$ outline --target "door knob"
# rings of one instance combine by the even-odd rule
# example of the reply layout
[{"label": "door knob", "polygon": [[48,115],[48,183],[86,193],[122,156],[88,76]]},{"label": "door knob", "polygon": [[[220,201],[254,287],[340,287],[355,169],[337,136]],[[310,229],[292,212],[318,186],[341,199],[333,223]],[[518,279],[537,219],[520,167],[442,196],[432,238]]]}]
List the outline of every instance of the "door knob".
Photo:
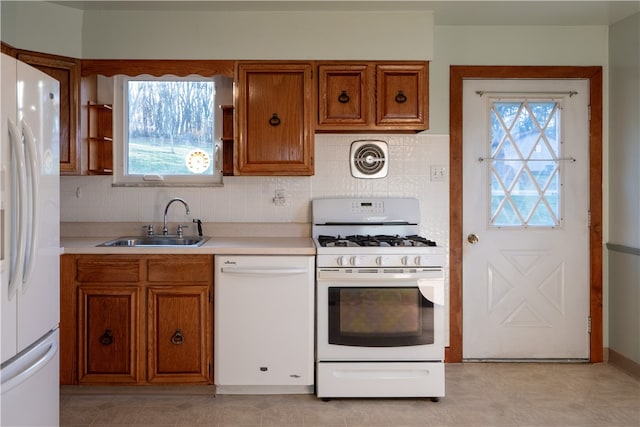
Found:
[{"label": "door knob", "polygon": [[467,238],[468,242],[472,244],[476,244],[479,240],[478,236],[477,235],[472,233],[473,234],[469,234]]}]

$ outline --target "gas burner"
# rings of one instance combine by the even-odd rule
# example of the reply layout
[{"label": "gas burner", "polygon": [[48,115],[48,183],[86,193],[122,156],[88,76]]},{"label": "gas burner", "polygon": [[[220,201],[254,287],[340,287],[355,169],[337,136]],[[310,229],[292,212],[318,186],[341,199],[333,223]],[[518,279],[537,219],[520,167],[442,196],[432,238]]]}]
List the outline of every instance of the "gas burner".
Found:
[{"label": "gas burner", "polygon": [[376,247],[381,246],[385,247],[398,246],[403,246],[403,240],[400,236],[382,235],[355,235],[351,236],[346,236],[347,239],[356,243],[360,246],[372,246]]},{"label": "gas burner", "polygon": [[318,238],[318,243],[323,247],[354,247],[361,246],[356,243],[352,241],[347,238],[343,238],[340,236],[335,236],[319,235]]},{"label": "gas burner", "polygon": [[406,236],[406,239],[411,242],[412,247],[413,246],[437,246],[436,242],[417,235],[409,235],[411,236]]},{"label": "gas burner", "polygon": [[413,247],[436,246],[436,242],[417,235],[412,235],[403,237],[398,235],[349,235],[344,237],[338,236],[319,235],[317,240],[321,247]]}]

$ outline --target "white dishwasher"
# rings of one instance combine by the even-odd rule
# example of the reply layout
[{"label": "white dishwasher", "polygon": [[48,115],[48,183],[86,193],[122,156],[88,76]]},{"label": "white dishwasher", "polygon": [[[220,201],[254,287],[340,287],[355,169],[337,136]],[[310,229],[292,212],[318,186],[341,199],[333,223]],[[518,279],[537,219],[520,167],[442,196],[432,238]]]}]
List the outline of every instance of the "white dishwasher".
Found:
[{"label": "white dishwasher", "polygon": [[247,393],[313,393],[314,374],[314,256],[223,255],[215,257],[214,344],[214,379],[217,394]]}]

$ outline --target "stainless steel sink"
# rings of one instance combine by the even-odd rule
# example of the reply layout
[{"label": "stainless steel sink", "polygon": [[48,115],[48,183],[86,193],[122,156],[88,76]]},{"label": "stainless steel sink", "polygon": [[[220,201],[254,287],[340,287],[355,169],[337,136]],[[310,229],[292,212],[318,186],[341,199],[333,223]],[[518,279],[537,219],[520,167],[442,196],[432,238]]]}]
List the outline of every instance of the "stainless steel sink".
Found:
[{"label": "stainless steel sink", "polygon": [[141,236],[129,237],[124,236],[100,244],[96,246],[109,247],[183,247],[198,247],[205,243],[208,239],[208,237],[195,236],[186,236],[182,237],[174,236],[161,236],[139,237]]}]

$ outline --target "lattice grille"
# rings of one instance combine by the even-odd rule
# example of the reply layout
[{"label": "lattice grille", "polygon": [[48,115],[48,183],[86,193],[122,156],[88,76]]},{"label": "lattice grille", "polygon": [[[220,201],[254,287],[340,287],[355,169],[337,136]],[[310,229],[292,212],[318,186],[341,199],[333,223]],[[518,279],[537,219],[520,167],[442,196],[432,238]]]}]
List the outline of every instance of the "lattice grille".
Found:
[{"label": "lattice grille", "polygon": [[490,111],[490,127],[491,158],[490,169],[491,199],[490,223],[495,227],[527,227],[531,226],[552,227],[559,226],[561,219],[560,210],[561,190],[560,169],[561,129],[561,107],[558,101],[550,100],[508,99],[510,100],[493,99],[489,101]]}]

